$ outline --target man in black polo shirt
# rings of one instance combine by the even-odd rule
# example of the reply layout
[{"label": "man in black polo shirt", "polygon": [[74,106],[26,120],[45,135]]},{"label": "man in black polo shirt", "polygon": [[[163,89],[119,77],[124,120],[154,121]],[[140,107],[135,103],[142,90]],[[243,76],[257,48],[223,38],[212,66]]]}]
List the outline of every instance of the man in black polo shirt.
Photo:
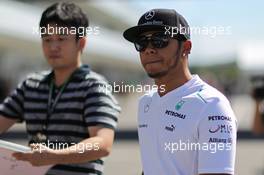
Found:
[{"label": "man in black polo shirt", "polygon": [[[81,55],[86,43],[86,38],[77,33],[72,33],[67,29],[76,29],[80,28],[84,29],[88,27],[88,19],[79,7],[71,3],[56,3],[46,9],[43,13],[40,22],[40,27],[48,30],[42,30],[41,36],[44,55],[52,69],[50,72],[44,72],[36,73],[31,75],[17,87],[15,91],[9,96],[5,100],[0,106],[0,133],[3,133],[15,123],[25,121],[29,139],[29,143],[42,143],[42,145],[30,145],[33,149],[32,153],[14,153],[16,159],[30,162],[33,166],[50,165],[55,165],[46,173],[51,175],[66,174],[102,174],[103,170],[103,162],[101,158],[109,155],[113,142],[115,129],[120,108],[112,95],[107,89],[108,85],[105,79],[100,75],[95,73],[87,66],[81,64]],[[56,30],[56,27],[63,27],[63,30]]]}]

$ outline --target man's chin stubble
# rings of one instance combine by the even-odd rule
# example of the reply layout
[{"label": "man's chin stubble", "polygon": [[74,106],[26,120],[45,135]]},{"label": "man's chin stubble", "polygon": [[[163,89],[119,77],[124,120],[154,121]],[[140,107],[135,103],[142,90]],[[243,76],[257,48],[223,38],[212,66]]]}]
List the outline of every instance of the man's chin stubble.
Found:
[{"label": "man's chin stubble", "polygon": [[148,76],[151,78],[160,78],[166,75],[167,75],[168,71],[162,71],[164,72],[152,73],[148,73]]}]

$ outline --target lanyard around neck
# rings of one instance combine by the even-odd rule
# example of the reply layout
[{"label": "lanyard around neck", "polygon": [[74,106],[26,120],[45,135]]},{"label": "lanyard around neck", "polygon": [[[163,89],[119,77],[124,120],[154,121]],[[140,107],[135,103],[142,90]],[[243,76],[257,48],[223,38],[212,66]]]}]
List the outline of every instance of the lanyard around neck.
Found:
[{"label": "lanyard around neck", "polygon": [[53,113],[56,106],[58,102],[58,101],[60,98],[67,85],[71,78],[71,76],[62,86],[59,91],[55,98],[54,102],[52,104],[52,98],[53,94],[52,96],[55,86],[54,78],[50,83],[49,93],[48,104],[48,108],[47,113],[48,111],[48,116],[49,116]]}]

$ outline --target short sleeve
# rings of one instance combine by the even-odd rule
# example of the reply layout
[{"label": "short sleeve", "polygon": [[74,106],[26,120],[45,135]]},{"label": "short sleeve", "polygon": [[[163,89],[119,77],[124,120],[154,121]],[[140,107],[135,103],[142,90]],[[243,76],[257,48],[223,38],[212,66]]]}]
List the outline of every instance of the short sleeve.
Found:
[{"label": "short sleeve", "polygon": [[4,100],[2,104],[0,104],[0,115],[12,119],[16,119],[20,122],[21,122],[25,119],[23,119],[24,111],[24,92],[25,88],[24,87],[24,83],[20,83],[17,88]]},{"label": "short sleeve", "polygon": [[109,84],[103,81],[95,81],[97,82],[93,82],[88,91],[85,99],[84,112],[84,117],[86,126],[102,126],[107,128],[116,129],[117,126],[118,116],[121,110],[121,109],[111,91],[109,88],[110,86]]},{"label": "short sleeve", "polygon": [[212,173],[221,173],[234,174],[235,158],[236,148],[237,126],[237,121],[228,101],[220,100],[216,101],[208,105],[204,111],[203,110],[202,118],[198,125],[198,141],[201,146],[198,153],[198,170],[199,174]]}]

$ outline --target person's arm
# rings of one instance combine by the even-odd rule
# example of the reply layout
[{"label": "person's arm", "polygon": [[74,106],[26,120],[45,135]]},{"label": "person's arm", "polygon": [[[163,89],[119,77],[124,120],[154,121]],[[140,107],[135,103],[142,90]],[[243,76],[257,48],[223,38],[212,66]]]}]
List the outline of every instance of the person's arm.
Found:
[{"label": "person's arm", "polygon": [[261,115],[262,115],[260,111],[260,109],[261,101],[259,100],[255,100],[256,102],[255,111],[255,115],[254,119],[253,128],[252,130],[254,134],[259,135],[264,133],[264,122]]},{"label": "person's arm", "polygon": [[17,120],[8,118],[5,117],[0,115],[0,135],[4,133],[6,131],[17,122]]},{"label": "person's arm", "polygon": [[[92,127],[89,127],[89,133],[91,137],[91,138],[86,139],[79,143],[75,146],[73,146],[68,149],[63,150],[59,150],[56,155],[57,159],[56,163],[64,163],[62,164],[71,163],[78,163],[85,162],[98,159],[109,155],[111,151],[113,143],[114,137],[114,130],[108,128],[104,128],[96,126]],[[87,149],[83,150],[83,145],[86,145]],[[80,149],[74,149],[77,147],[82,148]],[[92,147],[90,146],[93,145]]]},{"label": "person's arm", "polygon": [[[95,126],[96,127],[89,127],[89,133],[91,138],[86,139],[74,146],[72,146],[67,149],[57,151],[54,155],[54,164],[62,163],[63,164],[76,163],[80,163],[98,159],[109,155],[111,151],[113,143],[114,137],[114,130],[108,128],[104,128]],[[83,148],[86,147],[87,149]],[[75,149],[78,148],[80,149]]]},{"label": "person's arm", "polygon": [[55,164],[60,164],[81,163],[98,159],[109,155],[110,154],[114,138],[114,130],[108,128],[104,128],[96,126],[94,127],[89,127],[89,132],[91,137],[86,139],[71,147],[59,150],[53,150],[46,147],[42,145],[31,145],[33,151],[30,153],[14,153],[13,156],[18,160],[27,161],[34,166],[39,166]]},{"label": "person's arm", "polygon": [[24,106],[23,108],[24,100],[24,83],[22,83],[18,85],[18,87],[8,96],[7,96],[3,102],[4,103],[0,103],[0,134],[4,133],[6,131],[13,125],[17,122],[23,122]]}]

